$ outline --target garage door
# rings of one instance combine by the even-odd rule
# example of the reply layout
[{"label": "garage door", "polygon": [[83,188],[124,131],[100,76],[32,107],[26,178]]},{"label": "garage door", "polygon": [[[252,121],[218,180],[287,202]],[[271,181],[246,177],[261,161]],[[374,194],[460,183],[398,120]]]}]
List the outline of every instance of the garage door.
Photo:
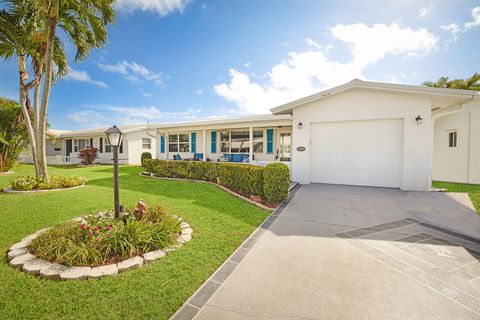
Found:
[{"label": "garage door", "polygon": [[391,119],[393,120],[377,120],[319,123],[311,124],[311,160],[310,165],[311,181],[315,183],[342,184],[386,187],[400,187],[401,180],[403,149],[403,120]]}]

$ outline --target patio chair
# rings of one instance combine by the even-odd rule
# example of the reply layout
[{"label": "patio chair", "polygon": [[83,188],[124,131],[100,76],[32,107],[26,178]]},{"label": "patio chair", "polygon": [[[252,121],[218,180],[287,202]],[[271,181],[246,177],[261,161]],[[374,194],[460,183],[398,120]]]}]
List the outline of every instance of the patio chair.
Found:
[{"label": "patio chair", "polygon": [[181,156],[179,154],[175,154],[173,157],[174,160],[182,160]]}]

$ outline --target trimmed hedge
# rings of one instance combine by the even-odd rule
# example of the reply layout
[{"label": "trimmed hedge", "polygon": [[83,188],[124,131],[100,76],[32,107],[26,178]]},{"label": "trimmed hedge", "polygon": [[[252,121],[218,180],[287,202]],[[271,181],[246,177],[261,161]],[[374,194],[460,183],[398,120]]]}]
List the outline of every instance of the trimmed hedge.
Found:
[{"label": "trimmed hedge", "polygon": [[269,203],[279,203],[287,198],[290,185],[290,177],[289,170],[288,166],[282,163],[269,163],[264,169],[263,176],[264,174],[264,195],[266,199]]},{"label": "trimmed hedge", "polygon": [[147,159],[152,159],[152,156],[150,152],[143,152],[141,155],[141,165],[144,167],[145,166],[144,161]]},{"label": "trimmed hedge", "polygon": [[[268,165],[270,175],[268,181],[265,180],[264,174],[266,167],[243,164],[211,162],[183,161],[170,161],[153,159],[144,161],[144,166],[146,171],[160,177],[179,178],[208,181],[218,183],[238,193],[248,197],[252,195],[259,196],[267,200],[268,203],[275,204],[284,200],[288,194],[289,184],[289,172],[288,167],[284,164],[279,164],[274,166]],[[265,188],[265,182],[268,182],[268,188]],[[276,175],[282,176],[277,178],[271,177]],[[268,191],[268,196],[264,192]],[[285,178],[288,183],[285,183]]]}]

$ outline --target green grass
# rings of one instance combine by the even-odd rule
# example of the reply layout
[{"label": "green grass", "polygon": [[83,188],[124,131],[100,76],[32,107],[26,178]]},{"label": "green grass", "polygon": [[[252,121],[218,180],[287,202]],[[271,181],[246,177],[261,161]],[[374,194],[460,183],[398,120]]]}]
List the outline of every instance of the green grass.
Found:
[{"label": "green grass", "polygon": [[457,183],[445,182],[434,181],[432,184],[433,187],[438,188],[447,189],[448,192],[466,192],[469,196],[476,209],[478,214],[480,215],[480,185],[470,184]]},{"label": "green grass", "polygon": [[[0,319],[165,319],[172,315],[183,303],[221,264],[265,218],[268,213],[225,192],[210,184],[152,179],[137,176],[142,168],[122,166],[120,170],[121,203],[127,206],[134,206],[138,197],[151,205],[158,204],[187,220],[194,229],[194,239],[162,260],[142,268],[124,273],[116,277],[108,277],[96,280],[61,282],[41,279],[24,273],[8,266],[5,256],[0,266]],[[79,189],[35,194],[0,194],[0,249],[4,252],[14,243],[37,230],[98,209],[111,209],[113,201],[113,182],[111,165],[87,168],[65,167],[50,167],[50,173],[83,176],[89,179],[88,186]],[[8,186],[10,181],[19,176],[34,173],[31,165],[20,165],[11,169],[16,174],[0,176],[0,188]]]}]

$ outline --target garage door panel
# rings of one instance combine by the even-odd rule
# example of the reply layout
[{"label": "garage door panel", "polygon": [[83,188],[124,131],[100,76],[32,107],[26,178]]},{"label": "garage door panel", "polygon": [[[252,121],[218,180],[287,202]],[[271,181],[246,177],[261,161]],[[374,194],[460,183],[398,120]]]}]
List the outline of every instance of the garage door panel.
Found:
[{"label": "garage door panel", "polygon": [[386,187],[400,187],[401,177],[401,167],[403,151],[403,122],[397,118],[390,120],[379,120],[321,123],[311,124],[311,181],[321,183],[364,185]]}]

